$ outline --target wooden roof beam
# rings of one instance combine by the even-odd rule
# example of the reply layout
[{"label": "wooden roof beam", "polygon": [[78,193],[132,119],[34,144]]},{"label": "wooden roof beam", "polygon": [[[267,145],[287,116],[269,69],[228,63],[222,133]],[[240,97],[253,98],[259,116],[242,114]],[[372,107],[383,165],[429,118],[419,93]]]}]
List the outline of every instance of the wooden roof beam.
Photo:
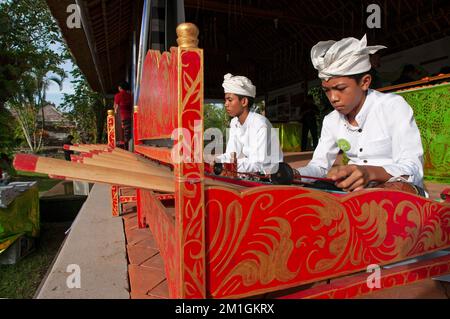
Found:
[{"label": "wooden roof beam", "polygon": [[231,14],[253,17],[264,19],[272,19],[285,20],[297,24],[313,26],[318,28],[333,29],[326,22],[319,19],[313,19],[306,17],[300,17],[295,15],[291,15],[281,10],[271,9],[272,10],[261,9],[249,6],[237,6],[241,10],[236,10],[234,6],[230,6],[226,3],[210,0],[203,0],[199,6],[198,0],[185,0],[184,2],[185,8],[198,9],[208,11]]},{"label": "wooden roof beam", "polygon": [[107,64],[110,86],[113,86],[112,73],[111,67],[110,50],[109,48],[110,36],[108,25],[108,23],[105,0],[102,0],[101,2],[103,14],[104,28],[104,33],[106,37],[106,48]]}]

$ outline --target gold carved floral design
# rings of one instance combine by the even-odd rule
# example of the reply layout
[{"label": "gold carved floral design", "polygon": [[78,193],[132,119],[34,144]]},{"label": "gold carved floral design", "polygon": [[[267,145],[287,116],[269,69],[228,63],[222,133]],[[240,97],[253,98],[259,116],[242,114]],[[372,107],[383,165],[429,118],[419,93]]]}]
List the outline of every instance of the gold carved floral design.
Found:
[{"label": "gold carved floral design", "polygon": [[363,270],[367,265],[375,263],[381,265],[391,263],[450,246],[450,206],[437,203],[399,192],[371,191],[364,194],[340,197],[313,190],[288,188],[282,189],[262,187],[240,194],[222,189],[208,188],[206,212],[209,219],[207,230],[207,256],[212,284],[211,295],[216,297],[235,296],[245,296],[248,291],[270,291],[276,288],[294,286]]}]

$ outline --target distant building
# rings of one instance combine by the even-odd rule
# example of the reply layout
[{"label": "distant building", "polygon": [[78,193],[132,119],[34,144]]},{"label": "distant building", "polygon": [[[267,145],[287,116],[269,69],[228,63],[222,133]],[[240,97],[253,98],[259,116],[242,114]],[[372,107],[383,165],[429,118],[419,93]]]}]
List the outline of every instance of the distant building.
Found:
[{"label": "distant building", "polygon": [[[66,115],[61,112],[52,104],[47,104],[43,110],[45,120],[44,127],[44,148],[53,147],[61,147],[63,141],[66,137],[76,127],[74,122],[69,120]],[[38,119],[39,127],[42,122],[42,114],[39,110]],[[17,117],[16,113],[11,109],[12,116]]]},{"label": "distant building", "polygon": [[[66,116],[61,112],[53,104],[49,104],[44,107],[44,119],[45,117],[44,129],[47,134],[45,134],[44,146],[57,146],[61,147],[63,141],[71,131],[71,130],[75,128],[75,122],[68,120]],[[39,113],[38,121],[41,122],[42,120],[42,112]]]}]

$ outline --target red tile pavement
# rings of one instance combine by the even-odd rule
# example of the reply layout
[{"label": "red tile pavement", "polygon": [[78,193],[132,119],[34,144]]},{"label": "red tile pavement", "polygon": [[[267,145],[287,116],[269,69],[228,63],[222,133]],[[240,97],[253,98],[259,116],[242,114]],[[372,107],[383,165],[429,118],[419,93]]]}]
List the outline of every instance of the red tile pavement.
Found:
[{"label": "red tile pavement", "polygon": [[133,229],[138,227],[137,220],[137,216],[134,217],[122,220],[124,221],[124,225],[126,229]]},{"label": "red tile pavement", "polygon": [[167,280],[164,280],[164,281],[151,290],[148,294],[154,297],[158,298],[162,298],[167,299],[168,291]]},{"label": "red tile pavement", "polygon": [[[136,246],[145,247],[151,248],[158,249],[158,246],[156,242],[153,237],[149,237],[133,244]],[[151,235],[151,231],[148,229],[143,229],[142,232],[146,232]]]},{"label": "red tile pavement", "polygon": [[162,257],[158,254],[159,255],[155,255],[154,257],[147,260],[143,263],[140,265],[143,267],[147,267],[159,269],[164,269],[164,262]]},{"label": "red tile pavement", "polygon": [[164,263],[161,257],[156,243],[149,228],[139,229],[137,226],[137,213],[130,213],[123,215],[124,227],[127,244],[127,254],[129,263],[128,270],[130,285],[130,299],[167,299],[169,295],[164,269]]},{"label": "red tile pavement", "polygon": [[148,229],[143,229],[134,228],[130,229],[124,229],[126,230],[127,244],[131,245],[135,245],[144,240],[148,239],[150,234],[150,230]]},{"label": "red tile pavement", "polygon": [[127,220],[131,218],[137,218],[137,213],[133,212],[134,213],[127,213],[122,215],[122,218],[123,220]]},{"label": "red tile pavement", "polygon": [[140,265],[142,264],[149,259],[159,253],[157,249],[139,246],[137,246],[127,245],[127,252],[129,263],[135,265]]},{"label": "red tile pavement", "polygon": [[143,294],[146,294],[165,280],[165,274],[158,270],[153,268],[149,268],[141,267],[137,265],[131,265],[131,263],[128,267],[130,286],[132,292]]},{"label": "red tile pavement", "polygon": [[162,297],[158,297],[151,295],[138,293],[133,291],[131,291],[130,296],[131,299],[167,299],[167,297],[163,298]]}]

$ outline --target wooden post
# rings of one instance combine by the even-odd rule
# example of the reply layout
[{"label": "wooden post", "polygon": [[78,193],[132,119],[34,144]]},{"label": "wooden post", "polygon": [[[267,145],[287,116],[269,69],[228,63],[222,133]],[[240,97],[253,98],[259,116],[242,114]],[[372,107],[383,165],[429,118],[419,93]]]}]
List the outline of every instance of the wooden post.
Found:
[{"label": "wooden post", "polygon": [[115,115],[114,110],[108,110],[107,113],[107,131],[108,143],[107,145],[111,148],[115,148],[115,137],[116,139],[115,132]]},{"label": "wooden post", "polygon": [[[115,126],[115,117],[114,110],[108,110],[107,113],[107,124],[108,142],[108,146],[111,148],[115,148],[116,141]],[[111,195],[112,215],[115,216],[119,216],[120,214],[119,195],[119,187],[115,185],[111,185]]]},{"label": "wooden post", "polygon": [[[183,162],[174,164],[175,182],[176,236],[177,263],[179,263],[176,281],[177,288],[174,298],[206,298],[205,261],[205,221],[204,188],[203,139],[203,51],[197,47],[198,43],[198,28],[192,23],[182,23],[177,28],[178,57],[173,57],[178,59],[178,127],[188,131],[191,138],[188,142],[190,153],[188,158],[182,154]],[[178,143],[184,139],[180,129],[178,135]],[[194,130],[195,125],[201,125],[200,129]],[[184,79],[193,79],[188,82]]]},{"label": "wooden post", "polygon": [[[136,104],[133,109],[133,144],[136,145],[140,144],[139,140],[138,131],[138,112],[139,108]],[[134,150],[134,147],[133,148]]]},{"label": "wooden post", "polygon": [[[136,150],[135,146],[140,144],[138,133],[138,113],[139,109],[138,105],[135,105],[133,109],[133,148],[132,148],[135,153],[137,151]],[[137,213],[138,227],[141,228],[145,228],[146,226],[143,220],[143,213],[140,200],[141,196],[140,193],[140,189],[136,188],[136,205]]]}]

